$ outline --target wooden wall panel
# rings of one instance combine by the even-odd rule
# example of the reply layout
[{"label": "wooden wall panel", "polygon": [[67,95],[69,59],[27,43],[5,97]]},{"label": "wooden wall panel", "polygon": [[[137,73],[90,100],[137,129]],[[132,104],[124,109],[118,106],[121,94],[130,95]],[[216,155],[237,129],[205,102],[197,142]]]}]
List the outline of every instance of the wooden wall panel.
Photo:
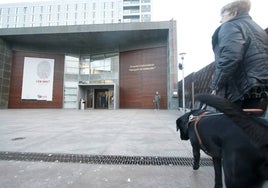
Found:
[{"label": "wooden wall panel", "polygon": [[153,97],[156,91],[160,92],[161,97],[160,106],[161,109],[167,109],[167,56],[166,47],[160,47],[158,48],[146,49],[126,52],[120,53],[120,76],[119,80],[120,90],[120,108],[129,108],[150,109],[154,108],[153,101]]},{"label": "wooden wall panel", "polygon": [[[9,102],[8,107],[11,108],[62,108],[63,106],[63,90],[64,68],[64,55],[46,54],[25,52],[13,51],[12,65],[11,80],[10,89]],[[28,57],[45,58],[54,59],[54,75],[53,92],[53,96],[52,101],[32,101],[22,100],[21,97],[22,90],[23,74],[24,57]]]}]

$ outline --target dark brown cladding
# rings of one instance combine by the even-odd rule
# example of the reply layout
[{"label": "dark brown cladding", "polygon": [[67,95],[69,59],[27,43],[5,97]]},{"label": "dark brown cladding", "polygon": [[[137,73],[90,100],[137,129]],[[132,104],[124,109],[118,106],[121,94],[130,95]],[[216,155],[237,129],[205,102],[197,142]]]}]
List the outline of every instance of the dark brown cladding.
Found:
[{"label": "dark brown cladding", "polygon": [[154,107],[153,100],[153,96],[157,90],[161,95],[160,106],[161,109],[167,109],[167,52],[166,47],[159,47],[157,48],[145,49],[126,52],[120,53],[120,78],[119,82],[120,88],[120,108],[129,108],[146,109],[150,109]]}]

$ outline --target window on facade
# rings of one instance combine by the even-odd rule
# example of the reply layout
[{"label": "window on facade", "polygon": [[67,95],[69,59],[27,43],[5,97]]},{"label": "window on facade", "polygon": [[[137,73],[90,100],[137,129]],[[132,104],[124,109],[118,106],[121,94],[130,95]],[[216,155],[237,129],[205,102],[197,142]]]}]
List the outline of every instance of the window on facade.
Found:
[{"label": "window on facade", "polygon": [[90,72],[90,59],[81,59],[80,62],[80,74],[89,74]]},{"label": "window on facade", "polygon": [[66,56],[65,59],[65,74],[79,74],[79,58],[68,56]]},{"label": "window on facade", "polygon": [[151,9],[150,5],[142,5],[141,8],[141,12],[150,12],[151,10]]},{"label": "window on facade", "polygon": [[143,22],[147,22],[151,21],[151,15],[149,14],[144,14],[146,15],[142,15],[142,20]]},{"label": "window on facade", "polygon": [[27,7],[24,7],[23,9],[23,13],[26,14],[27,10]]},{"label": "window on facade", "polygon": [[111,70],[111,58],[107,58],[105,59],[92,61],[90,64],[90,70],[91,74],[100,74],[104,72],[110,72]]},{"label": "window on facade", "polygon": [[84,3],[84,10],[85,12],[87,8],[87,4],[85,3]]},{"label": "window on facade", "polygon": [[93,3],[93,10],[97,9],[96,8],[96,3]]},{"label": "window on facade", "polygon": [[85,11],[84,14],[84,23],[86,23],[85,19],[86,21],[86,15],[87,15]]}]

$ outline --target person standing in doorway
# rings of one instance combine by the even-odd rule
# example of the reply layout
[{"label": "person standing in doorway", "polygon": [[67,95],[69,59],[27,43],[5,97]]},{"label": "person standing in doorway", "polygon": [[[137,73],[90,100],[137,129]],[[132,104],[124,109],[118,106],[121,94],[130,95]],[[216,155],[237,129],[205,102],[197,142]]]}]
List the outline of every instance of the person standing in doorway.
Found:
[{"label": "person standing in doorway", "polygon": [[161,98],[159,93],[158,92],[157,90],[154,96],[153,101],[155,109],[159,110],[160,108],[160,98]]},{"label": "person standing in doorway", "polygon": [[106,96],[104,92],[101,96],[101,107],[104,108],[106,107]]}]

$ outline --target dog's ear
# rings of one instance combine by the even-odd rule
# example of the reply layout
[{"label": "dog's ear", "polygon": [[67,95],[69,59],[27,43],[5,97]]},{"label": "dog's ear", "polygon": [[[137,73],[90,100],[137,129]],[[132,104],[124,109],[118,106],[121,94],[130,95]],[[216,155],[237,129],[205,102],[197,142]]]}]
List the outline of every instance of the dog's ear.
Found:
[{"label": "dog's ear", "polygon": [[186,114],[177,119],[176,124],[177,131],[180,130],[180,136],[181,140],[188,140],[189,138],[188,132],[188,128],[187,123],[188,125],[188,120],[189,114]]},{"label": "dog's ear", "polygon": [[181,122],[179,117],[176,121],[176,132],[177,130],[177,133],[180,128],[180,126],[178,126],[182,123]]},{"label": "dog's ear", "polygon": [[178,132],[179,128],[180,130],[183,129],[181,130],[185,129],[185,126],[184,126],[188,121],[188,114],[185,114],[183,115],[176,120],[176,127]]}]

